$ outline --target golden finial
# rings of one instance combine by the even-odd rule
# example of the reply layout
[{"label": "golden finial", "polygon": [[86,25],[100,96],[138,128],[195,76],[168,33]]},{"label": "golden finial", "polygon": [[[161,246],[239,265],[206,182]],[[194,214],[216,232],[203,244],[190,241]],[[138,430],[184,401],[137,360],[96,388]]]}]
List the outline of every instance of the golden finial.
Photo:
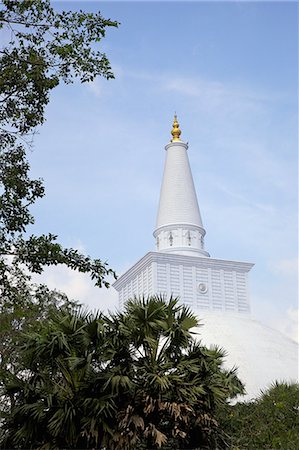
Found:
[{"label": "golden finial", "polygon": [[171,133],[173,137],[170,142],[181,141],[180,137],[181,133],[181,131],[179,127],[179,124],[177,120],[177,116],[175,113],[174,118],[173,127]]}]

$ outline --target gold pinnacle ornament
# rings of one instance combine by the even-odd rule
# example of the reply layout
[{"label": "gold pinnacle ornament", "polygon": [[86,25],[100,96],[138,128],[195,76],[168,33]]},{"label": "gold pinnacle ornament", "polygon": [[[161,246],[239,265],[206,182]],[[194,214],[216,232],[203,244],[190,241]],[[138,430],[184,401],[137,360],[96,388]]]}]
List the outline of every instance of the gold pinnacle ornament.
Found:
[{"label": "gold pinnacle ornament", "polygon": [[181,133],[181,131],[179,127],[179,123],[178,123],[176,114],[175,113],[174,118],[173,127],[171,133],[173,137],[171,140],[171,142],[181,141],[180,137]]}]

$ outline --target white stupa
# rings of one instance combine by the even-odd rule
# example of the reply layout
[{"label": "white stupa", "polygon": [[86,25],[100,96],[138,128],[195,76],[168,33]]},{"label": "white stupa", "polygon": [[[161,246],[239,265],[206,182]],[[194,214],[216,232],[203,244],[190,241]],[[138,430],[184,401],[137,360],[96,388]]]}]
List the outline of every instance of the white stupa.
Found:
[{"label": "white stupa", "polygon": [[171,142],[166,145],[166,158],[156,226],[154,233],[156,241],[156,251],[148,253],[116,281],[113,285],[118,292],[120,307],[132,296],[161,294],[168,298],[172,295],[179,297],[181,302],[187,305],[197,314],[203,326],[198,329],[199,337],[205,345],[217,345],[226,350],[227,356],[225,364],[229,368],[237,365],[240,379],[245,383],[248,398],[255,397],[275,380],[294,381],[298,379],[298,344],[277,331],[263,325],[251,317],[248,284],[248,272],[254,267],[252,263],[211,258],[204,246],[205,230],[203,226],[187,153],[188,145],[180,139],[181,132],[175,115]]}]

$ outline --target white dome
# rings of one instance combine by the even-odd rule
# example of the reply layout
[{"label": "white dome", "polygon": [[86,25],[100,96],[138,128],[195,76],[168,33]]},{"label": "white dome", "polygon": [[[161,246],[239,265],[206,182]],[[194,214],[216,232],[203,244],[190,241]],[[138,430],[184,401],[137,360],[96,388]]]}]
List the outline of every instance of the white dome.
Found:
[{"label": "white dome", "polygon": [[242,400],[253,398],[260,394],[260,391],[265,389],[271,385],[275,380],[282,381],[298,381],[298,344],[285,336],[278,331],[264,325],[260,322],[253,319],[249,316],[224,312],[197,312],[198,317],[202,326],[195,329],[199,334],[198,338],[204,344],[208,346],[216,344],[225,350],[227,354],[224,365],[228,370],[234,366],[238,366],[238,376],[245,385],[247,396],[239,398]]}]

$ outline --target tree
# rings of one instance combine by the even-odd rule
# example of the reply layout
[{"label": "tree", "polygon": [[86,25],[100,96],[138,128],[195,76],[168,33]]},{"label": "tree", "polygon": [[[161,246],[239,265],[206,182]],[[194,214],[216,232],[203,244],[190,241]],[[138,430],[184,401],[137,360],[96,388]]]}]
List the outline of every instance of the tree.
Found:
[{"label": "tree", "polygon": [[258,449],[267,449],[294,450],[298,449],[299,437],[299,385],[295,383],[276,382],[257,398],[249,402],[239,403],[233,406],[226,406],[223,411],[220,418],[227,432],[231,437],[231,444],[232,448],[253,450]]},{"label": "tree", "polygon": [[31,180],[29,176],[29,164],[26,159],[26,149],[21,142],[37,129],[45,120],[45,107],[49,100],[49,92],[63,81],[70,84],[76,76],[83,82],[94,80],[94,76],[101,75],[107,78],[114,78],[106,54],[93,50],[93,44],[98,42],[105,36],[106,28],[118,26],[118,22],[104,19],[101,15],[79,12],[55,12],[47,0],[23,0],[16,2],[4,0],[0,16],[0,29],[6,27],[10,32],[10,39],[6,46],[1,49],[0,70],[0,153],[1,194],[0,199],[0,231],[1,277],[4,285],[9,285],[5,256],[13,256],[15,265],[25,265],[32,272],[41,273],[44,265],[63,264],[83,272],[89,272],[97,285],[101,286],[106,275],[113,273],[100,260],[93,261],[71,249],[65,249],[56,242],[56,236],[52,234],[44,236],[24,238],[23,234],[34,221],[28,207],[45,194],[41,180]]},{"label": "tree", "polygon": [[6,45],[1,49],[0,71],[1,75],[0,84],[1,107],[0,111],[1,133],[1,141],[12,135],[24,136],[43,123],[45,119],[45,107],[49,100],[49,94],[52,89],[58,86],[61,81],[68,83],[72,82],[75,78],[79,78],[81,82],[92,81],[96,76],[101,75],[108,79],[114,78],[109,61],[104,53],[94,49],[105,35],[107,27],[118,27],[118,22],[103,18],[99,12],[95,14],[82,12],[65,11],[59,12],[55,11],[48,0],[21,0],[17,1],[3,0],[0,12],[0,28],[5,29],[8,37]]},{"label": "tree", "polygon": [[114,78],[109,62],[105,54],[96,49],[109,27],[118,27],[118,22],[103,18],[100,13],[95,14],[67,11],[58,12],[53,9],[49,0],[21,0],[17,1],[3,0],[0,10],[0,29],[4,43],[0,51],[0,297],[0,309],[1,315],[0,330],[0,361],[2,365],[12,364],[13,343],[30,319],[31,323],[46,316],[49,304],[71,306],[66,297],[55,292],[51,292],[44,287],[35,286],[31,281],[31,274],[43,272],[44,266],[62,264],[72,269],[88,273],[99,287],[103,286],[110,287],[107,277],[116,275],[106,262],[84,255],[73,249],[64,248],[57,240],[57,236],[51,233],[39,236],[30,235],[30,225],[35,222],[29,207],[45,194],[42,179],[34,180],[30,178],[30,168],[26,155],[37,128],[45,122],[45,108],[49,100],[50,92],[62,82],[70,83],[77,79],[83,82],[92,81],[98,74],[108,79]]},{"label": "tree", "polygon": [[221,367],[223,353],[217,349],[208,349],[195,342],[191,328],[197,325],[197,320],[187,307],[178,305],[177,299],[171,299],[167,302],[157,296],[146,299],[135,299],[128,302],[124,312],[106,316],[100,314],[92,315],[84,312],[56,314],[37,332],[29,332],[21,345],[22,367],[17,375],[6,369],[4,376],[5,382],[4,402],[5,411],[2,429],[2,448],[108,448],[112,450],[123,450],[155,448],[171,449],[178,448],[225,448],[220,426],[215,417],[217,408],[234,395],[243,391],[242,385],[236,376],[235,370],[225,372]]},{"label": "tree", "polygon": [[169,449],[180,448],[207,448],[226,447],[222,431],[214,415],[219,405],[226,403],[227,399],[243,392],[243,387],[236,375],[236,370],[226,371],[221,368],[224,354],[219,348],[208,349],[194,340],[191,329],[198,325],[197,319],[187,306],[178,306],[178,300],[173,298],[167,303],[161,298],[155,297],[148,299],[133,299],[127,303],[124,313],[113,316],[113,321],[109,336],[113,343],[115,353],[111,364],[115,374],[110,381],[120,393],[121,402],[118,407],[118,430],[114,431],[115,449],[132,448],[154,448],[162,446]]}]

